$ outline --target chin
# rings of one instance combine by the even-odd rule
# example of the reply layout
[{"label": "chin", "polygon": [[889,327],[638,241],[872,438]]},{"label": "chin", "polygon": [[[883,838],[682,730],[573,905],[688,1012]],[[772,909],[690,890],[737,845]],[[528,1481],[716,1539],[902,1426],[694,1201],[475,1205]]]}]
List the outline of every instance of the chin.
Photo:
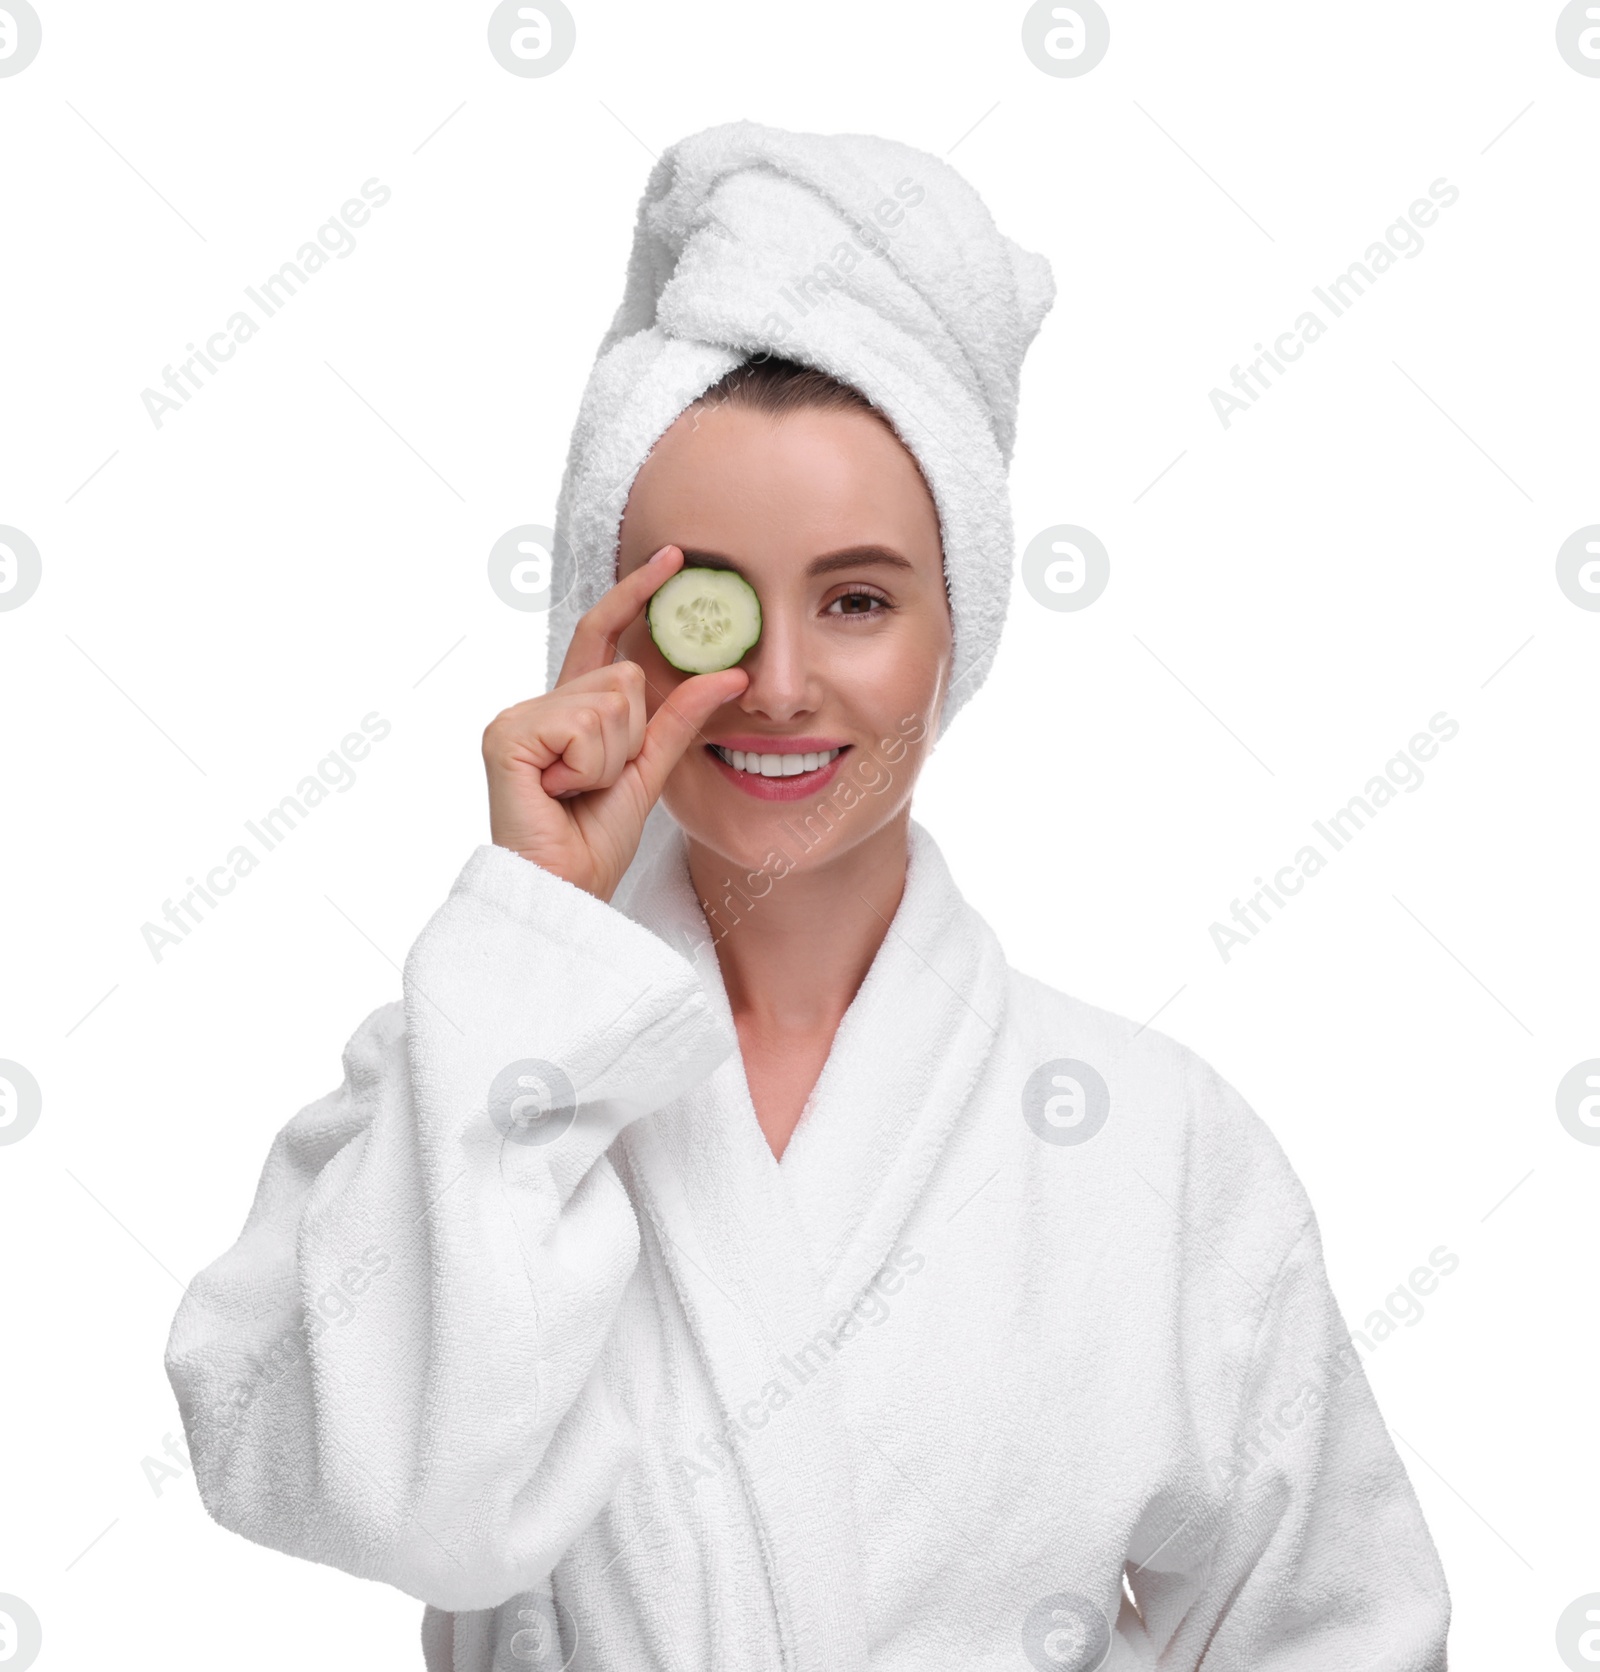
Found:
[{"label": "chin", "polygon": [[817,836],[818,821],[814,815],[809,832],[803,822],[806,806],[755,803],[733,807],[708,807],[705,794],[674,795],[670,785],[662,798],[672,816],[693,842],[717,855],[732,874],[758,870],[785,872],[800,868],[836,842],[836,833],[825,833],[819,843]]}]

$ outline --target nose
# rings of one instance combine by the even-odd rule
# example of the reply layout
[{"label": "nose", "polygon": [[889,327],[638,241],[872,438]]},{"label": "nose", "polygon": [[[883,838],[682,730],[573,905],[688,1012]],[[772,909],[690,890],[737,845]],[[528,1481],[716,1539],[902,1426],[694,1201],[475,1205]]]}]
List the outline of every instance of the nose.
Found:
[{"label": "nose", "polygon": [[763,715],[772,720],[785,722],[816,708],[818,700],[817,677],[807,655],[802,611],[796,606],[763,598],[761,632],[757,643],[739,664],[749,675],[749,684],[735,701],[745,713]]}]

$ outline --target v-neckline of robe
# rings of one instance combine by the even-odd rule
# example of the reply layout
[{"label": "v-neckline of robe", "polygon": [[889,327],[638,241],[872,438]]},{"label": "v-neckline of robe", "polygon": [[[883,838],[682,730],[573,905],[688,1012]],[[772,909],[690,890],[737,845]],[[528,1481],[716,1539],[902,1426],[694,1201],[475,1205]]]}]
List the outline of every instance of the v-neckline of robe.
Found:
[{"label": "v-neckline of robe", "polygon": [[[866,1672],[867,1640],[853,1434],[840,1371],[796,1375],[796,1362],[830,1339],[888,1260],[994,1048],[1007,994],[1007,967],[995,935],[959,894],[929,832],[911,820],[905,890],[873,963],[845,1015],[789,1151],[780,1163],[757,1122],[715,950],[688,871],[686,833],[674,822],[614,903],[690,960],[727,1037],[728,1054],[704,1081],[622,1131],[613,1156],[630,1184],[692,1333],[736,1450],[772,1595],[785,1672]],[[804,1384],[779,1412],[754,1417],[785,1373]]]},{"label": "v-neckline of robe", "polygon": [[744,1139],[753,1139],[754,1166],[781,1182],[807,1231],[807,1242],[829,1310],[851,1305],[882,1264],[940,1152],[1002,1022],[1006,986],[1004,952],[985,921],[960,894],[932,833],[911,818],[905,886],[873,962],[835,1031],[827,1057],[781,1157],[775,1156],[756,1116],[719,961],[689,873],[686,834],[674,820],[632,889],[627,914],[691,959],[712,1009],[735,1042],[724,1075]]}]

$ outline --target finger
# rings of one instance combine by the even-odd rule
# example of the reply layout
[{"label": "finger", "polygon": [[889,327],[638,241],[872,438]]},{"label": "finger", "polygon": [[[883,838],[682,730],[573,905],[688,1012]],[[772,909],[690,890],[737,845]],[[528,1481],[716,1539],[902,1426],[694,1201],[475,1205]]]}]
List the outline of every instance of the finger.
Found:
[{"label": "finger", "polygon": [[539,785],[545,794],[556,797],[593,788],[600,783],[604,773],[607,754],[603,719],[596,705],[584,704],[563,714],[556,725],[547,719],[540,741],[556,753],[556,759],[539,771]]},{"label": "finger", "polygon": [[629,700],[626,758],[629,762],[636,757],[643,745],[648,721],[647,689],[648,681],[643,669],[639,664],[631,661],[624,661],[615,665],[621,688]]},{"label": "finger", "polygon": [[647,726],[641,749],[633,762],[653,803],[660,795],[668,776],[691,744],[703,740],[701,728],[718,706],[740,693],[748,686],[749,676],[745,669],[736,667],[714,673],[692,676],[679,684],[657,710]]},{"label": "finger", "polygon": [[563,749],[561,757],[541,772],[541,786],[547,794],[557,795],[610,787],[620,778],[630,759],[630,704],[622,692],[612,691],[599,694],[586,708],[585,728],[579,739],[581,747]]},{"label": "finger", "polygon": [[579,618],[556,684],[606,666],[615,660],[619,637],[638,617],[657,588],[683,565],[682,548],[669,545],[662,548],[650,560],[621,579],[604,594],[600,600]]},{"label": "finger", "polygon": [[618,710],[620,721],[619,736],[622,741],[622,765],[634,757],[642,745],[647,717],[647,696],[649,685],[645,672],[641,665],[626,657],[607,666],[604,670],[606,689],[625,700]]}]

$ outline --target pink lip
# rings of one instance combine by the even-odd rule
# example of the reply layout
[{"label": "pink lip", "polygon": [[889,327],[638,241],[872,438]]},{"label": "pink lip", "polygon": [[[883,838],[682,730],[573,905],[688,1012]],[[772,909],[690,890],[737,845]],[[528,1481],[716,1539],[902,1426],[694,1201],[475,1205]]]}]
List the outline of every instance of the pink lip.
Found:
[{"label": "pink lip", "polygon": [[[842,751],[824,765],[814,770],[790,776],[771,778],[738,770],[721,759],[708,744],[704,752],[715,769],[741,791],[757,799],[784,802],[802,799],[824,787],[837,774],[849,746],[817,743],[806,740],[785,738],[785,744],[806,743],[803,750],[792,749],[781,752],[821,752],[823,748],[838,747]],[[722,743],[725,748],[746,748],[739,743]],[[769,744],[777,739],[765,739]]]}]

